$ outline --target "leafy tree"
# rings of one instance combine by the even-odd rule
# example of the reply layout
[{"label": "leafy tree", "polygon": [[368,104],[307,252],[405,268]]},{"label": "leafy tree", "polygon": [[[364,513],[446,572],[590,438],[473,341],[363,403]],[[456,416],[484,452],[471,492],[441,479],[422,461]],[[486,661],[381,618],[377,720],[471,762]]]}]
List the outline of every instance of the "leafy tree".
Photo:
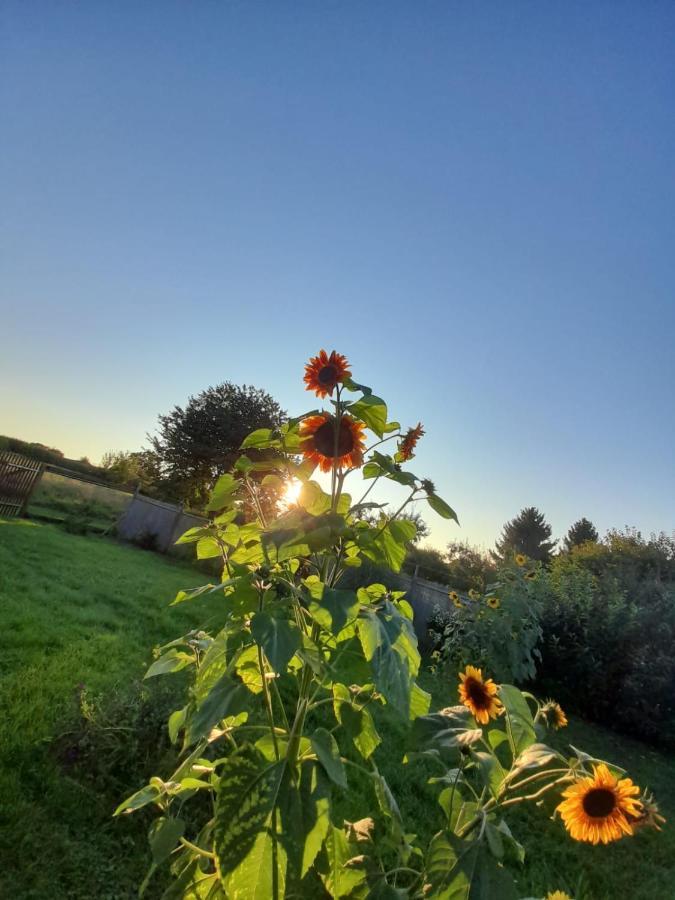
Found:
[{"label": "leafy tree", "polygon": [[448,568],[452,587],[457,590],[464,591],[471,589],[484,590],[488,582],[495,579],[496,571],[495,566],[485,553],[477,548],[471,546],[466,542],[454,541],[447,544],[446,557],[446,564]]},{"label": "leafy tree", "polygon": [[203,506],[218,476],[229,470],[237,458],[242,441],[253,429],[275,427],[281,423],[284,413],[270,394],[256,387],[225,382],[190,397],[185,407],[176,406],[169,414],[159,416],[159,435],[150,438],[153,450],[158,460],[163,481],[165,494],[192,505]]},{"label": "leafy tree", "polygon": [[529,507],[523,509],[515,518],[507,522],[503,528],[501,537],[496,543],[496,551],[493,555],[499,560],[503,560],[512,555],[520,553],[534,560],[549,563],[556,542],[549,540],[552,533],[552,528],[546,521],[543,514],[535,507]]},{"label": "leafy tree", "polygon": [[111,481],[117,484],[133,486],[137,486],[146,493],[155,493],[161,479],[158,459],[152,450],[142,450],[133,452],[117,451],[109,451],[104,454],[101,461],[101,467],[107,474]]},{"label": "leafy tree", "polygon": [[570,528],[564,540],[565,549],[569,552],[573,547],[581,545],[588,542],[597,542],[599,538],[597,530],[593,524],[589,519],[583,517],[573,524]]}]

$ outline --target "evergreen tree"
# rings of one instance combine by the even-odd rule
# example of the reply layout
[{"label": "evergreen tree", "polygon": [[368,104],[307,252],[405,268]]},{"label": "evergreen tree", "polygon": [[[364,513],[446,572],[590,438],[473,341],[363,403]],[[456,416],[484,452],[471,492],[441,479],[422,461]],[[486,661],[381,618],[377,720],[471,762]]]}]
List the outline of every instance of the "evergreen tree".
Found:
[{"label": "evergreen tree", "polygon": [[501,537],[496,543],[496,551],[493,555],[499,560],[503,560],[512,555],[521,553],[532,559],[546,563],[549,562],[556,542],[550,540],[552,529],[545,519],[543,514],[535,507],[524,508],[514,519],[509,521],[504,525]]},{"label": "evergreen tree", "polygon": [[564,544],[565,550],[569,552],[576,546],[589,542],[597,542],[599,537],[597,530],[593,524],[589,519],[583,517],[573,524],[570,528],[564,540]]}]

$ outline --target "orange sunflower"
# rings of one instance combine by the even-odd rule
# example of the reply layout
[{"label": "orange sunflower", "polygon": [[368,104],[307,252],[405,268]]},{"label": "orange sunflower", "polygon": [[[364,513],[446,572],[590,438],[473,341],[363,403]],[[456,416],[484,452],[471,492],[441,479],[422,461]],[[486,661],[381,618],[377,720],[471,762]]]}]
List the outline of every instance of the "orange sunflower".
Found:
[{"label": "orange sunflower", "polygon": [[562,795],[565,799],[556,808],[561,814],[565,826],[573,839],[594,844],[601,843],[605,844],[634,833],[634,821],[639,818],[642,812],[642,803],[634,797],[640,793],[640,789],[628,778],[618,779],[611,773],[605,763],[593,767],[593,775],[583,778],[565,790]]},{"label": "orange sunflower", "polygon": [[498,687],[491,678],[484,681],[481,669],[468,665],[464,672],[460,674],[459,697],[462,704],[468,708],[478,723],[485,725],[489,723],[490,718],[496,718],[503,710],[503,706],[496,696]]},{"label": "orange sunflower", "polygon": [[398,452],[401,461],[407,461],[412,458],[416,445],[419,440],[425,433],[421,423],[418,423],[416,427],[408,429],[399,447]]},{"label": "orange sunflower", "polygon": [[309,364],[305,366],[304,382],[306,383],[306,390],[313,390],[319,398],[324,398],[328,395],[332,395],[333,391],[338,383],[351,376],[348,362],[345,356],[332,351],[329,357],[323,348],[316,357],[310,358]]},{"label": "orange sunflower", "polygon": [[330,471],[334,466],[355,468],[362,466],[365,447],[363,432],[365,428],[364,424],[347,415],[341,417],[336,441],[336,429],[335,418],[326,412],[306,418],[300,425],[301,451],[306,459],[310,460],[324,472]]},{"label": "orange sunflower", "polygon": [[561,706],[556,702],[552,700],[548,700],[542,707],[542,713],[545,720],[548,725],[556,730],[568,726],[568,721],[567,717]]}]

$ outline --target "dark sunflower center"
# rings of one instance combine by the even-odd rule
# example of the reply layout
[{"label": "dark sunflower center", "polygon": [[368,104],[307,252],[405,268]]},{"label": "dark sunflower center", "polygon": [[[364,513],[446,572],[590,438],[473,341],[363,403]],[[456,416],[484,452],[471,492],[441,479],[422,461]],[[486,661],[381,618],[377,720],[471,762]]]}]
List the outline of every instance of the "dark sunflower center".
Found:
[{"label": "dark sunflower center", "polygon": [[354,438],[348,423],[343,418],[340,423],[337,444],[337,454],[335,444],[335,424],[332,419],[320,426],[314,435],[314,442],[317,449],[323,456],[330,458],[340,457],[351,452],[354,448]]},{"label": "dark sunflower center", "polygon": [[335,366],[331,365],[323,366],[318,373],[318,380],[321,384],[326,385],[335,384],[337,380],[337,370]]},{"label": "dark sunflower center", "polygon": [[614,809],[616,804],[615,796],[612,790],[604,788],[596,788],[589,791],[584,797],[582,803],[584,811],[588,816],[603,818],[608,816]]},{"label": "dark sunflower center", "polygon": [[466,690],[469,698],[477,709],[488,708],[490,701],[490,697],[483,684],[476,680],[471,678],[468,678],[465,683]]}]

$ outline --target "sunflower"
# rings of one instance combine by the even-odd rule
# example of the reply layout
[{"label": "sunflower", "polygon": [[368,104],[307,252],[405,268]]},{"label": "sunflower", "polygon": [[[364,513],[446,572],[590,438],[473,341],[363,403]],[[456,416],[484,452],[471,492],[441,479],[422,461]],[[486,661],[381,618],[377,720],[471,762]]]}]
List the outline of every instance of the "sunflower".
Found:
[{"label": "sunflower", "polygon": [[565,891],[556,890],[547,894],[545,900],[573,900]]},{"label": "sunflower", "polygon": [[453,591],[454,596],[450,594],[453,604],[458,608],[463,608],[464,605],[462,601],[458,595],[454,592]]},{"label": "sunflower", "polygon": [[478,601],[479,600],[481,595],[478,591],[474,589],[469,589],[468,594],[469,598],[474,601]]},{"label": "sunflower", "polygon": [[363,433],[365,426],[360,422],[347,415],[343,415],[340,420],[336,438],[335,418],[327,413],[321,413],[307,418],[300,423],[301,451],[306,459],[310,460],[324,472],[330,471],[334,467],[360,467],[363,463],[363,452],[365,448]]},{"label": "sunflower", "polygon": [[547,724],[557,730],[568,725],[568,720],[561,706],[556,702],[552,700],[548,700],[542,707],[542,714]]},{"label": "sunflower", "polygon": [[516,554],[515,559],[517,565],[521,567],[525,565],[527,561],[527,557],[523,554],[518,553],[520,554]]},{"label": "sunflower", "polygon": [[611,773],[605,763],[593,767],[593,775],[583,778],[565,790],[562,795],[565,799],[556,808],[561,814],[565,826],[573,839],[594,844],[605,843],[620,839],[624,834],[631,835],[635,832],[631,820],[639,819],[642,814],[642,803],[634,797],[640,793],[640,789],[628,778],[618,779]]},{"label": "sunflower", "polygon": [[452,590],[454,591],[450,591],[448,595],[450,600],[454,602],[460,599],[459,595],[456,591]]},{"label": "sunflower", "polygon": [[487,604],[490,608],[494,609],[498,609],[501,604],[500,598],[492,596],[487,599]]},{"label": "sunflower", "polygon": [[416,427],[409,429],[405,435],[398,449],[398,454],[401,461],[408,461],[413,457],[416,445],[419,440],[425,433],[421,423],[418,423]]},{"label": "sunflower", "polygon": [[532,580],[536,578],[536,571],[532,570],[525,573],[525,578],[529,580]]},{"label": "sunflower", "polygon": [[306,384],[306,390],[313,390],[319,398],[323,398],[332,393],[338,383],[351,376],[351,372],[346,357],[333,351],[329,357],[324,349],[317,356],[310,359],[309,363],[305,367],[304,380]]},{"label": "sunflower", "polygon": [[650,792],[644,791],[640,798],[640,802],[642,807],[639,817],[634,817],[628,813],[627,818],[629,822],[635,830],[642,827],[652,827],[661,832],[661,825],[665,823],[665,818],[660,814],[658,805],[653,796]]},{"label": "sunflower", "polygon": [[478,723],[485,725],[489,723],[490,718],[495,718],[503,711],[503,707],[497,696],[498,687],[491,679],[483,680],[482,670],[468,665],[463,673],[459,673],[460,680],[459,691],[460,702],[469,709]]}]

